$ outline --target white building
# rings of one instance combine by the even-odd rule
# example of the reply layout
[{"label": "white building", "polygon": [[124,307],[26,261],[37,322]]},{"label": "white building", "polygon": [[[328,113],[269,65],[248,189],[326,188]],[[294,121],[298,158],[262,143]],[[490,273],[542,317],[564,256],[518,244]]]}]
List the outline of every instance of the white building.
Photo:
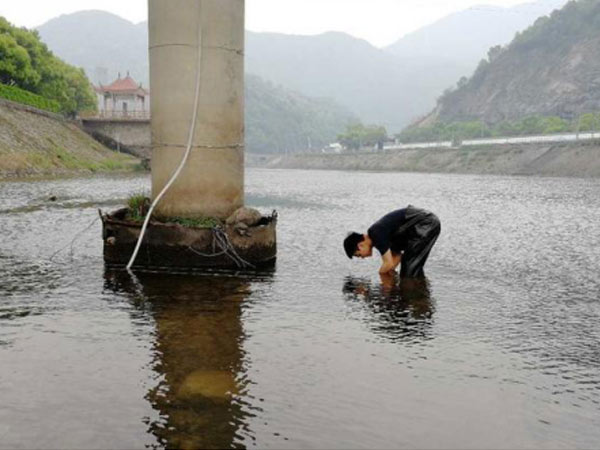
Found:
[{"label": "white building", "polygon": [[344,149],[341,143],[337,142],[336,143],[332,143],[322,148],[322,153],[333,153],[338,154],[342,153],[343,149]]},{"label": "white building", "polygon": [[120,73],[117,80],[106,86],[94,86],[97,95],[99,115],[107,117],[134,117],[145,118],[149,117],[150,107],[150,92],[142,87],[141,83],[137,83],[128,73],[125,78],[121,78]]}]

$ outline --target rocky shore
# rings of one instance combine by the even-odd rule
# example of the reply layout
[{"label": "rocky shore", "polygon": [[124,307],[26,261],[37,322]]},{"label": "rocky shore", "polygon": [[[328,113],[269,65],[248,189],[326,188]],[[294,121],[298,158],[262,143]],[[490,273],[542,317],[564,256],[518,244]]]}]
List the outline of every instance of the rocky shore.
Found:
[{"label": "rocky shore", "polygon": [[600,177],[600,141],[594,142],[559,144],[529,144],[486,146],[450,149],[446,148],[393,151],[378,153],[322,154],[302,154],[283,156],[260,156],[254,155],[247,158],[247,165],[258,167],[302,169],[392,171],[482,174],[511,175],[528,175],[570,177]]}]

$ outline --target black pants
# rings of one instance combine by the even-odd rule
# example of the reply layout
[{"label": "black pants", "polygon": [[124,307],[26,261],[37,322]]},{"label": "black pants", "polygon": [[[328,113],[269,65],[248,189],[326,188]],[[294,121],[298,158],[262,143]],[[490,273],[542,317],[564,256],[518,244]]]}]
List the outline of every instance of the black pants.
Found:
[{"label": "black pants", "polygon": [[406,215],[407,223],[411,224],[407,231],[408,237],[406,247],[402,256],[400,276],[404,278],[419,278],[424,277],[424,273],[423,269],[432,248],[436,242],[441,231],[441,225],[437,216],[431,212],[409,206]]}]

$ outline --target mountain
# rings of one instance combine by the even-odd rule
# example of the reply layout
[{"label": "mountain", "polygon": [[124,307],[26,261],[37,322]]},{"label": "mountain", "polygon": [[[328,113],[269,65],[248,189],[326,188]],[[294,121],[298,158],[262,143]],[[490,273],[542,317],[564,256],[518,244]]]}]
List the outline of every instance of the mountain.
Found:
[{"label": "mountain", "polygon": [[[299,36],[276,33],[246,32],[246,70],[278,85],[297,91],[305,96],[328,97],[349,109],[364,122],[385,125],[390,132],[398,131],[410,122],[433,108],[438,97],[447,88],[455,84],[461,76],[469,75],[490,46],[507,41],[514,33],[565,0],[541,0],[531,5],[507,9],[478,7],[452,15],[404,38],[386,49],[379,49],[365,41],[342,33],[332,32],[314,36]],[[147,85],[147,32],[145,23],[135,25],[111,14],[98,11],[89,11],[58,17],[39,27],[39,33],[52,50],[69,62],[84,67],[89,76],[96,82],[115,77],[116,73],[130,71],[135,78]]]},{"label": "mountain", "polygon": [[[329,99],[311,98],[251,75],[246,76],[246,147],[248,151],[265,153],[305,151],[309,148],[319,148],[335,140],[338,134],[344,131],[347,125],[358,120],[350,111]],[[93,82],[107,84],[114,80],[117,74],[129,71],[131,77],[148,86],[147,23],[135,25],[112,14],[100,11],[84,11],[52,19],[37,30],[50,49],[63,59],[84,68]],[[73,40],[81,44],[72,45]]]},{"label": "mountain", "polygon": [[[427,87],[420,104],[415,105],[415,113],[412,118],[422,115],[435,105],[437,98],[447,89],[455,85],[461,77],[472,74],[480,60],[486,56],[489,48],[510,42],[517,32],[527,28],[539,17],[546,15],[565,4],[567,0],[540,0],[533,3],[528,3],[508,8],[492,6],[477,6],[451,14],[432,24],[407,35],[384,49],[399,59],[406,68],[406,76],[409,85],[419,84]],[[430,105],[422,108],[421,105]]]},{"label": "mountain", "polygon": [[447,88],[456,84],[460,77],[471,74],[490,47],[510,41],[516,32],[529,26],[538,18],[563,5],[568,0],[541,0],[510,8],[488,7],[476,7],[450,15],[435,23],[406,36],[393,45],[382,50],[374,47],[365,41],[340,33],[326,33],[315,36],[297,36],[274,33],[247,33],[247,71],[310,95],[330,96],[354,111],[365,121],[386,125],[389,131],[397,130],[432,108],[440,94]]},{"label": "mountain", "polygon": [[319,149],[335,140],[338,134],[345,130],[348,124],[359,121],[345,109],[331,99],[310,98],[262,79],[257,76],[247,74],[246,79],[246,145],[249,150],[262,153],[283,153]]},{"label": "mountain", "polygon": [[45,23],[37,29],[42,39],[54,53],[66,61],[83,68],[90,79],[95,83],[107,84],[114,80],[119,72],[124,73],[128,70],[133,78],[147,86],[149,77],[147,24],[143,23],[136,25],[113,14],[102,11],[90,10],[60,16]]},{"label": "mountain", "polygon": [[508,46],[491,51],[488,59],[482,62],[471,78],[463,80],[459,88],[444,95],[427,122],[435,120],[445,122],[482,119],[489,124],[518,119],[530,115],[558,116],[564,119],[571,119],[584,113],[600,111],[600,3],[596,0],[579,0],[570,2],[562,9],[554,12],[548,17],[538,19],[534,25],[518,35]]},{"label": "mountain", "polygon": [[343,33],[331,32],[313,36],[302,36],[273,33],[262,33],[246,32],[246,65],[248,73],[253,73],[273,82],[292,88],[307,95],[331,97],[352,110],[366,122],[386,125],[390,128],[396,128],[410,119],[415,109],[422,109],[427,103],[421,102],[421,96],[425,93],[422,84],[410,85],[405,76],[405,70],[395,56],[374,47],[366,41],[358,39]]},{"label": "mountain", "polygon": [[[393,127],[396,121],[401,125],[411,118],[414,108],[427,110],[431,103],[419,104],[419,98],[406,90],[402,80],[402,69],[393,55],[376,48],[366,42],[341,33],[328,33],[318,36],[291,36],[282,34],[246,32],[246,71],[307,96],[333,98],[367,122],[387,123]],[[65,60],[82,67],[94,82],[108,83],[119,72],[129,72],[137,80],[148,86],[147,26],[146,22],[136,25],[112,14],[100,11],[82,11],[53,19],[38,28],[41,37],[54,52]],[[79,42],[77,46],[72,45],[73,41]],[[411,104],[416,97],[416,105]],[[397,106],[406,105],[406,109]]]},{"label": "mountain", "polygon": [[449,15],[432,24],[406,35],[395,43],[384,49],[400,58],[407,64],[427,65],[436,60],[440,65],[447,64],[463,67],[463,71],[457,73],[454,82],[461,76],[470,74],[491,46],[508,44],[518,31],[522,31],[534,23],[536,19],[564,6],[568,0],[541,0],[531,3],[527,3],[508,8],[493,6],[476,6]]}]

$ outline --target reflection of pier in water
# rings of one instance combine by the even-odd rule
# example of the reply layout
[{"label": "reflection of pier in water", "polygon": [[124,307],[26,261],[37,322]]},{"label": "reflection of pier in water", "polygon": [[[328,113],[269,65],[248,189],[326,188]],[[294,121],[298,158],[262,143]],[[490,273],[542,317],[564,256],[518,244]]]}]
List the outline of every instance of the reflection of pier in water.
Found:
[{"label": "reflection of pier in water", "polygon": [[357,308],[366,312],[364,320],[374,333],[392,341],[403,341],[409,343],[417,343],[429,339],[435,310],[431,297],[429,282],[425,279],[405,279],[391,286],[373,283],[367,279],[348,277],[345,281],[343,288],[346,300],[353,309]]},{"label": "reflection of pier in water", "polygon": [[243,447],[243,440],[252,436],[244,420],[251,414],[249,406],[242,401],[248,381],[245,377],[243,344],[245,337],[241,321],[242,303],[250,293],[250,280],[223,276],[189,276],[141,275],[137,284],[126,272],[106,272],[108,289],[127,294],[136,305],[149,313],[155,323],[154,369],[158,374],[159,383],[148,392],[147,398],[161,419],[149,424],[150,430],[156,437],[160,445],[169,448],[220,448]]}]

